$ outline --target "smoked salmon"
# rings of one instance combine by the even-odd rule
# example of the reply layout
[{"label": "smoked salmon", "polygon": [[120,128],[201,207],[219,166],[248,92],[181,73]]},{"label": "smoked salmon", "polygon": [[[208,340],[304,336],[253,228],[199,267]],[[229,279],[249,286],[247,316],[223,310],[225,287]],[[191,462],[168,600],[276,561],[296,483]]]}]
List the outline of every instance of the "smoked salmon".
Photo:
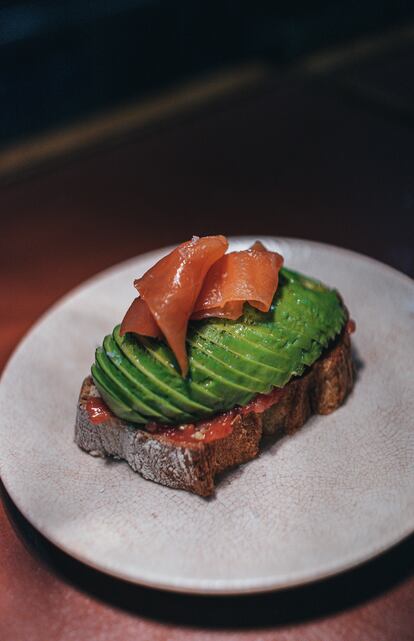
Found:
[{"label": "smoked salmon", "polygon": [[162,333],[153,316],[146,302],[141,298],[137,297],[134,300],[128,310],[122,322],[120,330],[121,336],[128,332],[133,332],[142,335],[157,338],[162,338]]},{"label": "smoked salmon", "polygon": [[219,317],[235,320],[242,315],[244,303],[247,301],[250,305],[264,312],[268,312],[277,288],[279,271],[283,264],[283,257],[277,253],[267,250],[260,242],[256,242],[250,249],[226,254],[214,264],[207,274],[200,294],[196,302],[192,318],[198,320],[209,317]]},{"label": "smoked salmon", "polygon": [[[212,265],[223,256],[228,247],[228,240],[223,236],[210,236],[200,238],[196,237],[180,245],[169,254],[160,260],[139,279],[135,280],[134,285],[140,295],[139,301],[143,300],[147,308],[141,303],[135,303],[128,311],[121,328],[121,335],[127,331],[153,336],[156,330],[155,324],[175,354],[183,376],[187,373],[188,363],[185,345],[187,326],[207,273]],[[154,325],[148,319],[147,309],[154,319]],[[142,312],[143,318],[138,318],[135,311]]]},{"label": "smoked salmon", "polygon": [[189,319],[199,320],[210,317],[219,317],[235,320],[241,316],[246,302],[265,313],[269,310],[278,285],[278,273],[283,264],[282,256],[265,248],[259,241],[249,249],[225,254],[229,241],[223,236],[212,236],[202,238],[195,237],[190,241],[182,244],[158,262],[134,283],[140,295],[132,303],[123,320],[120,332],[121,336],[128,332],[156,338],[164,337],[175,355],[183,376],[187,375],[188,365],[185,342]]}]

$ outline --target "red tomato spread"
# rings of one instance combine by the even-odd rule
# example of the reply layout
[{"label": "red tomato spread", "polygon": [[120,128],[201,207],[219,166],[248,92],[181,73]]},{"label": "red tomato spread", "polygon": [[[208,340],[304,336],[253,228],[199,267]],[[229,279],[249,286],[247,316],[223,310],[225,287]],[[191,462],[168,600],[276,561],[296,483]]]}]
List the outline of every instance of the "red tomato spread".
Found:
[{"label": "red tomato spread", "polygon": [[155,423],[150,423],[145,426],[150,433],[164,436],[176,443],[186,444],[203,443],[209,443],[229,435],[232,431],[234,422],[237,416],[244,416],[252,412],[261,413],[268,409],[280,400],[285,390],[276,388],[268,394],[258,394],[245,406],[233,409],[220,414],[214,418],[201,421],[195,424],[188,424],[177,426],[162,425]]},{"label": "red tomato spread", "polygon": [[177,426],[160,425],[155,423],[147,424],[146,429],[151,433],[165,436],[170,440],[176,443],[188,444],[201,443],[210,443],[218,439],[224,438],[232,432],[232,424],[237,414],[236,409],[228,412],[223,413],[212,419],[201,421],[196,424],[188,424]]},{"label": "red tomato spread", "polygon": [[92,423],[97,424],[103,423],[113,417],[113,415],[105,403],[101,398],[97,397],[92,397],[87,400],[86,406],[86,410],[88,414],[89,418]]},{"label": "red tomato spread", "polygon": [[[220,414],[215,417],[192,424],[185,424],[178,426],[174,426],[152,422],[141,427],[152,434],[161,435],[176,443],[186,444],[203,443],[209,443],[227,436],[232,432],[234,420],[239,416],[244,416],[252,412],[262,413],[278,402],[284,394],[284,389],[276,388],[268,394],[257,394],[246,406],[238,407]],[[85,405],[90,421],[95,424],[101,424],[115,417],[103,400],[99,397],[90,397]]]},{"label": "red tomato spread", "polygon": [[284,391],[282,388],[274,388],[270,393],[266,394],[258,394],[245,406],[240,408],[240,413],[243,415],[253,412],[257,413],[261,413],[268,409],[272,406],[278,402],[283,395]]},{"label": "red tomato spread", "polygon": [[353,319],[349,319],[346,325],[346,330],[348,334],[351,334],[355,332],[356,330],[356,324],[354,320]]}]

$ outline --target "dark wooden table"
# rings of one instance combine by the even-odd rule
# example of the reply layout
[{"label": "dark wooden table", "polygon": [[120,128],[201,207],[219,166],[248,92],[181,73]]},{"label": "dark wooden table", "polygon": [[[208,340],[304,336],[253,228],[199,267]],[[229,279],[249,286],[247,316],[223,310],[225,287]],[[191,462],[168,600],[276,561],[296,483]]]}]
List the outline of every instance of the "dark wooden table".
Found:
[{"label": "dark wooden table", "polygon": [[[60,164],[0,188],[1,231],[0,236],[0,363],[2,367],[21,337],[44,310],[75,285],[104,268],[152,248],[208,233],[288,235],[328,242],[365,253],[414,275],[414,192],[413,169],[414,131],[410,123],[340,92],[329,82],[287,78],[226,100],[197,113],[130,136],[127,141]],[[128,585],[80,565],[50,545],[24,519],[4,492],[0,511],[0,639],[5,641],[136,640],[245,640],[408,641],[414,639],[414,539],[410,539],[371,563],[328,581],[304,588],[261,596],[237,598],[200,598],[163,593]]]}]

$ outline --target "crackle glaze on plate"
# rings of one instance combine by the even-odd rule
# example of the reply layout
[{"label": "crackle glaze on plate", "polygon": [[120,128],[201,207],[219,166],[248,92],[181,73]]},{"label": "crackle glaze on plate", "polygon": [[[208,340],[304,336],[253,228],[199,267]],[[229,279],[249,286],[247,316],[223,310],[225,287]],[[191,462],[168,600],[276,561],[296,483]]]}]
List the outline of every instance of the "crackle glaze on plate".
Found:
[{"label": "crackle glaze on plate", "polygon": [[[371,259],[337,248],[301,240],[262,238],[265,245],[284,254],[286,265],[304,272],[338,288],[358,325],[353,338],[358,360],[358,381],[347,403],[332,415],[313,417],[297,435],[279,440],[257,459],[229,473],[219,482],[215,498],[208,500],[143,480],[124,463],[96,459],[79,450],[72,440],[79,387],[93,360],[95,348],[121,319],[134,294],[133,281],[168,250],[162,250],[133,259],[90,280],[53,307],[23,340],[5,370],[0,387],[0,471],[4,485],[21,511],[38,530],[67,553],[100,570],[136,583],[177,591],[224,594],[263,591],[297,585],[334,574],[370,558],[414,531],[414,284],[409,278]],[[245,248],[257,238],[233,239],[233,248]]]}]

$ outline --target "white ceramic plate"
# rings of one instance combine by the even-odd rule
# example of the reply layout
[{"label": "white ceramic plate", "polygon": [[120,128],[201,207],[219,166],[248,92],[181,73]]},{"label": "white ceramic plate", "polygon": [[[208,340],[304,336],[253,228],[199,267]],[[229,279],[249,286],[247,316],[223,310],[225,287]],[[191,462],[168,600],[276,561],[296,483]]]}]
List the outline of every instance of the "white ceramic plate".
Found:
[{"label": "white ceramic plate", "polygon": [[[286,264],[339,288],[358,326],[353,340],[362,364],[353,394],[341,409],[329,416],[312,418],[294,437],[282,439],[255,460],[227,475],[218,486],[215,498],[206,500],[182,491],[171,490],[142,479],[124,463],[96,459],[79,450],[72,440],[78,391],[94,357],[94,348],[120,319],[134,295],[132,282],[168,249],[144,255],[98,275],[53,307],[23,340],[6,368],[0,387],[0,472],[7,490],[26,518],[45,536],[66,552],[97,569],[136,583],[172,590],[199,593],[245,593],[298,585],[333,574],[367,560],[414,531],[414,284],[409,278],[373,260],[342,249],[300,240],[264,238],[262,242],[284,254]],[[245,247],[257,238],[233,239],[235,248]]]}]

